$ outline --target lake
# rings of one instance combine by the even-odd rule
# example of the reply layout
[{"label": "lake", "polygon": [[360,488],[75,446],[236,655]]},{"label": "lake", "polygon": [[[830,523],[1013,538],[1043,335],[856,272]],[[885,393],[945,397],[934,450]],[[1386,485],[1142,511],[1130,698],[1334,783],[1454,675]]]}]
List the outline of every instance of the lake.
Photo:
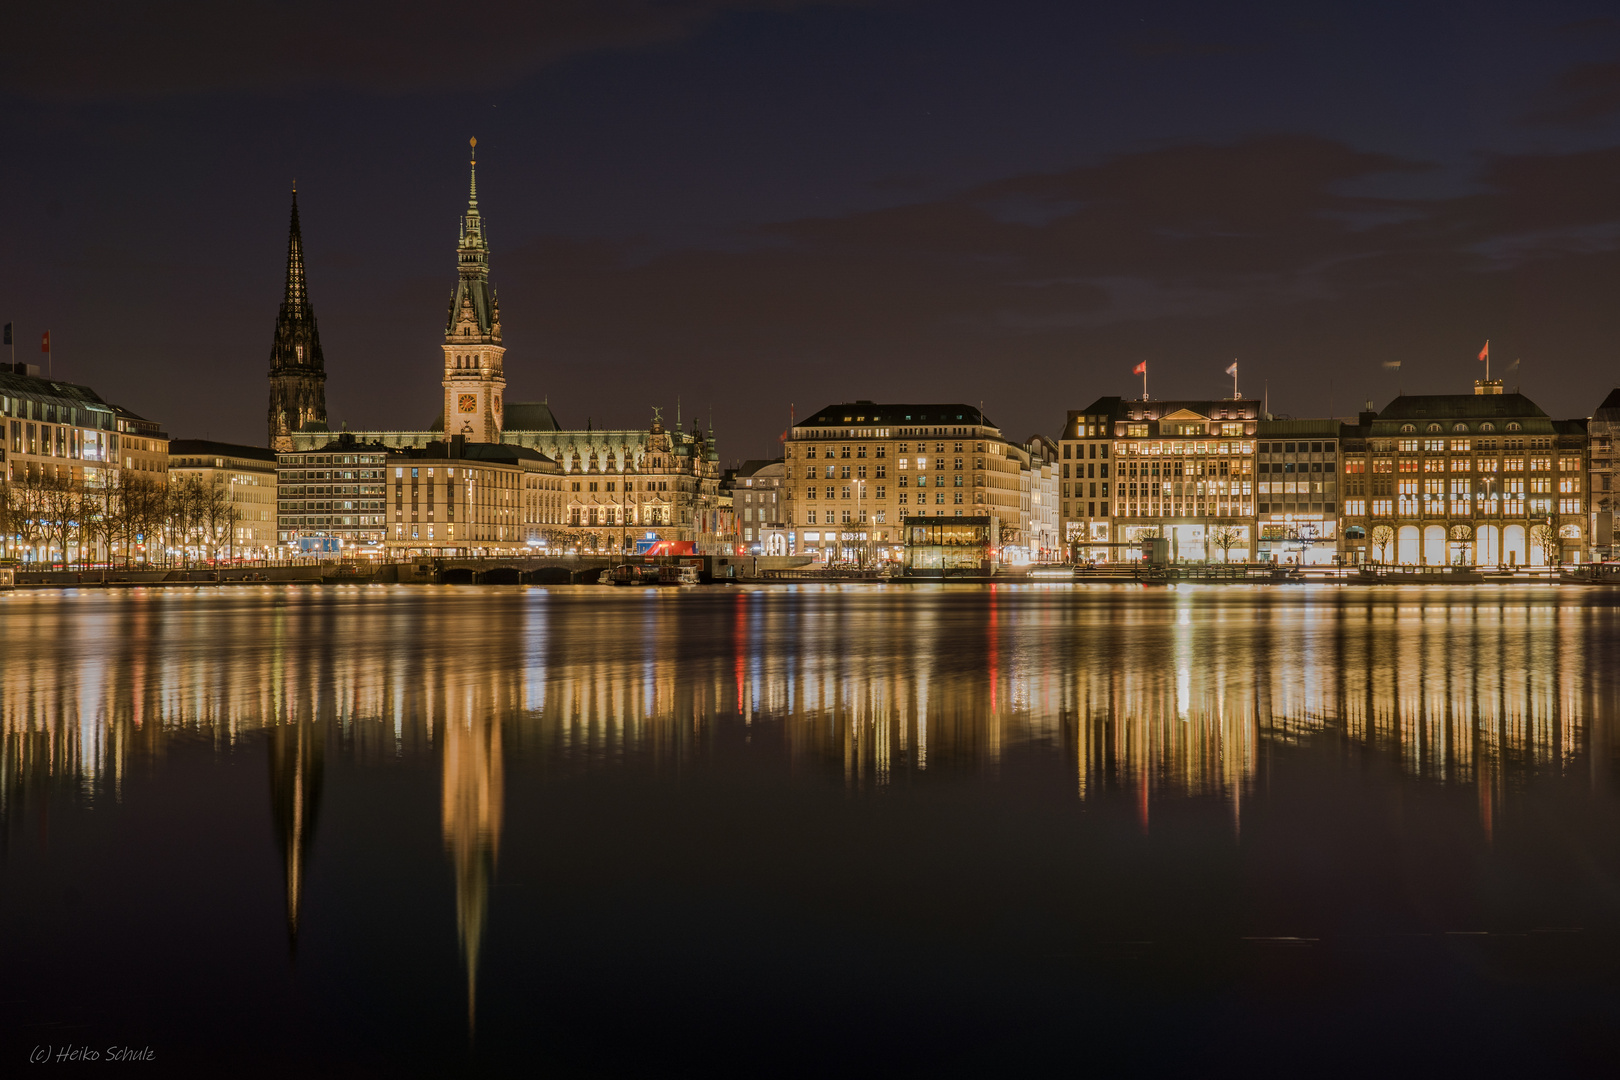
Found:
[{"label": "lake", "polygon": [[145,1074],[380,1075],[987,1073],[1038,1067],[1105,1075],[1521,1071],[1584,1076],[1609,1070],[1620,1007],[1620,590],[1548,587],[806,586],[762,588],[281,587],[17,592],[1,596],[0,947],[6,973],[0,1063],[22,1065],[42,1047],[151,1051]]}]

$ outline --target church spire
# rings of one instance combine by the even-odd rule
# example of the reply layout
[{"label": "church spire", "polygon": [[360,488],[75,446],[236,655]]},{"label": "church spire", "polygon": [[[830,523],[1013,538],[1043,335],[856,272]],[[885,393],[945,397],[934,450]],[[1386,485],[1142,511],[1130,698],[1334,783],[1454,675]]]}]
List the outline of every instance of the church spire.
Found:
[{"label": "church spire", "polygon": [[298,210],[296,180],[293,187],[285,288],[283,304],[283,318],[290,311],[312,319],[309,309],[301,240],[301,230]]},{"label": "church spire", "polygon": [[489,281],[489,249],[478,204],[476,181],[476,137],[470,140],[473,155],[470,165],[469,200],[459,230],[458,255],[458,286],[451,299],[446,328],[446,341],[500,341],[499,323]]},{"label": "church spire", "polygon": [[316,321],[309,298],[303,251],[295,182],[292,195],[284,295],[278,316],[270,365],[269,439],[272,450],[292,450],[292,434],[308,424],[325,425],[324,366]]}]

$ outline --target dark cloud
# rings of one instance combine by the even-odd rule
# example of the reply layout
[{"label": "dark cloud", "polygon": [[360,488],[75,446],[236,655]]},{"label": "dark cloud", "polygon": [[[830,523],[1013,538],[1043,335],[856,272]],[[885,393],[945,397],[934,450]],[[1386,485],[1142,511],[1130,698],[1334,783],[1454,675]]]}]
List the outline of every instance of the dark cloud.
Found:
[{"label": "dark cloud", "polygon": [[1542,103],[1527,115],[1526,120],[1533,125],[1581,127],[1602,123],[1620,113],[1620,62],[1582,64],[1570,68],[1559,76],[1550,90],[1542,96]]},{"label": "dark cloud", "polygon": [[[630,376],[679,371],[769,373],[720,391],[730,416],[776,415],[787,398],[813,408],[830,399],[916,395],[991,401],[993,414],[1016,433],[1049,428],[1087,395],[1124,391],[1129,362],[1150,357],[1183,394],[1219,392],[1218,371],[1235,354],[1272,379],[1273,397],[1297,415],[1325,410],[1324,390],[1337,374],[1340,409],[1394,389],[1377,381],[1380,359],[1405,359],[1408,390],[1429,371],[1442,391],[1448,355],[1462,366],[1485,336],[1526,353],[1601,366],[1620,322],[1602,293],[1620,287],[1620,148],[1573,155],[1502,157],[1486,163],[1476,193],[1437,199],[1372,198],[1344,193],[1366,178],[1423,172],[1425,164],[1304,137],[1276,137],[1233,144],[1172,147],[1122,156],[1091,167],[1001,180],[944,198],[864,213],[780,222],[722,250],[684,248],[631,260],[617,244],[552,239],[506,255],[499,271],[513,290],[546,298],[543,322],[523,334],[544,341],[553,400],[591,393],[571,372],[621,371]],[[1009,218],[996,209],[1011,197],[1061,208],[1039,224]],[[744,430],[750,453],[762,432]],[[1549,408],[1584,411],[1573,399]]]},{"label": "dark cloud", "polygon": [[238,0],[230,4],[187,2],[152,4],[104,0],[97,2],[14,4],[0,24],[11,47],[0,71],[0,90],[29,97],[74,99],[229,90],[295,92],[331,85],[381,92],[466,89],[504,83],[570,55],[604,49],[634,48],[679,39],[721,13],[748,9],[780,10],[839,0],[493,0],[469,5],[420,0],[365,0],[339,4],[302,0]]}]

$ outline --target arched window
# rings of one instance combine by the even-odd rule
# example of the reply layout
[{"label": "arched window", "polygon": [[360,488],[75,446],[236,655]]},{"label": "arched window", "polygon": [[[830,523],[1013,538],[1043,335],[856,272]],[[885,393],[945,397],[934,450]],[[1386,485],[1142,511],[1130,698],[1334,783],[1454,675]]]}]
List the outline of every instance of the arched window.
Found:
[{"label": "arched window", "polygon": [[1487,433],[1494,432],[1496,426],[1492,423],[1487,421],[1480,425],[1480,430]]},{"label": "arched window", "polygon": [[1400,431],[1403,433],[1415,433],[1416,429],[1415,425],[1407,423],[1401,426]]},{"label": "arched window", "polygon": [[1437,423],[1432,423],[1428,425],[1426,430],[1431,433],[1437,433],[1442,431],[1442,426]]},{"label": "arched window", "polygon": [[1460,433],[1466,433],[1468,430],[1468,424],[1460,422],[1453,425],[1453,432]]},{"label": "arched window", "polygon": [[1507,431],[1512,432],[1520,431],[1522,427],[1518,422],[1510,422],[1507,426]]}]

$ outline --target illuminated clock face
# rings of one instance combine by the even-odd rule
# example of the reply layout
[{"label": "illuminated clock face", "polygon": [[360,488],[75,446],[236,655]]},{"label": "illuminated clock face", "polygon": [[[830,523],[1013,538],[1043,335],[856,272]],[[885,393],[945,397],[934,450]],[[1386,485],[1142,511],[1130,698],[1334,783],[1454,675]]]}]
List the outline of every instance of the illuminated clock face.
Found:
[{"label": "illuminated clock face", "polygon": [[462,394],[459,398],[459,411],[463,413],[472,413],[476,411],[477,405],[477,396],[474,394]]}]

